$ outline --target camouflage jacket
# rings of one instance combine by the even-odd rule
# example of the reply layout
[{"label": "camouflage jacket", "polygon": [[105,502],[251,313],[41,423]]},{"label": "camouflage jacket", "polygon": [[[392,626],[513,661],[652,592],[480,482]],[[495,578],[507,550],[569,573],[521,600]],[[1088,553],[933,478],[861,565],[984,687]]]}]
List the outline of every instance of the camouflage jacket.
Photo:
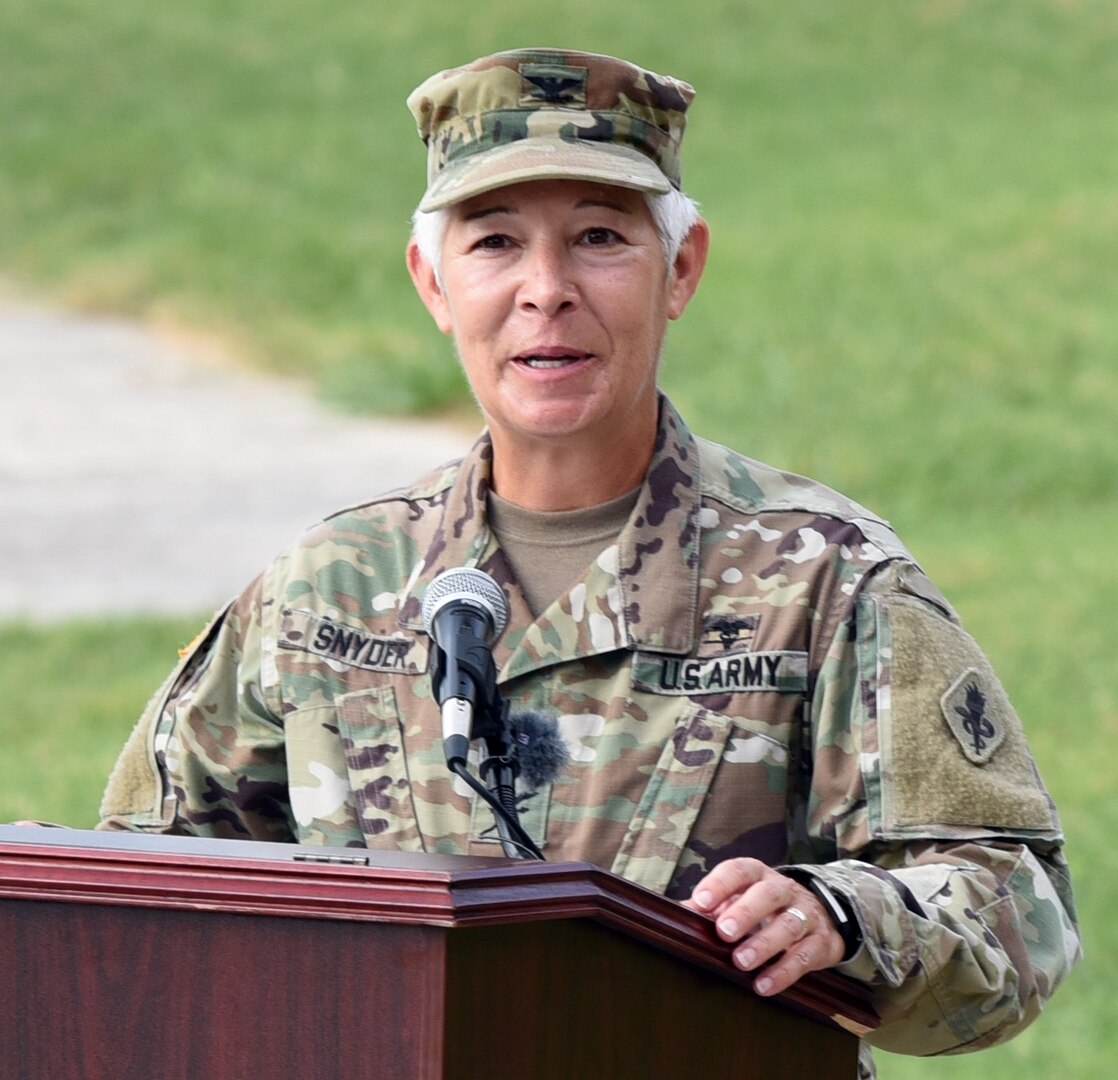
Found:
[{"label": "camouflage jacket", "polygon": [[665,400],[654,458],[629,523],[570,590],[534,620],[485,519],[491,445],[484,434],[467,458],[310,529],[207,628],[148,707],[117,764],[102,806],[102,827],[440,852],[498,854],[490,816],[446,770],[430,678],[431,644],[422,629],[421,602],[430,579],[446,567],[477,566],[492,575],[508,595],[511,623],[494,648],[500,691],[513,705],[555,715],[572,760],[547,789],[522,793],[522,821],[552,860],[588,860],[671,897],[684,898],[712,865],[734,855],[806,867],[850,901],[865,943],[843,970],[873,986],[884,1024],[871,1041],[894,1050],[924,1054],[981,1046],[1005,1037],[1031,1020],[1079,954],[1058,818],[1036,772],[1017,718],[983,655],[885,523],[826,488],[693,437]]}]

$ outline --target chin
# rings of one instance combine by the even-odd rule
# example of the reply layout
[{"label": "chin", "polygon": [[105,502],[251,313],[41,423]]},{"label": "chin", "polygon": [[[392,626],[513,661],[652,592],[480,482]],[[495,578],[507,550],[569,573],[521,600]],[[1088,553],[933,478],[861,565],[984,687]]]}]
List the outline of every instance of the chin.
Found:
[{"label": "chin", "polygon": [[510,431],[531,437],[546,438],[556,438],[578,434],[594,425],[592,410],[585,401],[542,403],[532,408],[519,410],[516,414],[508,416],[506,423],[499,425]]}]

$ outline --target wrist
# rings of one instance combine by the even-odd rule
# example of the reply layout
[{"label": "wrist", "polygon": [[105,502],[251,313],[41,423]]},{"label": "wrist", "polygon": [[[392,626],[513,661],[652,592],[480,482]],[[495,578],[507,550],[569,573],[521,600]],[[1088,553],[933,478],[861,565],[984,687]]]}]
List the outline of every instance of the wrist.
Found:
[{"label": "wrist", "polygon": [[863,943],[862,933],[851,903],[844,895],[835,891],[820,877],[793,867],[781,868],[781,872],[792,879],[812,893],[826,912],[843,943],[842,963],[849,961],[857,954]]}]

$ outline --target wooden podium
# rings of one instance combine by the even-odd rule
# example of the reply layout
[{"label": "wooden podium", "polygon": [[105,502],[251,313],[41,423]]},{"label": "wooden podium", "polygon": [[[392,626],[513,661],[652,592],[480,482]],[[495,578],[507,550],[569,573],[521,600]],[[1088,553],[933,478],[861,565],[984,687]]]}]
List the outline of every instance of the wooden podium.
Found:
[{"label": "wooden podium", "polygon": [[859,985],[829,973],[810,976],[776,1001],[755,996],[705,918],[590,865],[540,863],[4,826],[0,828],[0,1076],[8,1080],[552,1080],[649,1080],[660,1077],[793,1078],[856,1077],[857,1034],[876,1022]]}]

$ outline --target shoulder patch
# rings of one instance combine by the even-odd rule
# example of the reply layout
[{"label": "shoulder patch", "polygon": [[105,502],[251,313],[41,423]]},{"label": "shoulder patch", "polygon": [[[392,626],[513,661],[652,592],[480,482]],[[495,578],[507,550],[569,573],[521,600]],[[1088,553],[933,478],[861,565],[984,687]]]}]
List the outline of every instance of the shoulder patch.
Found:
[{"label": "shoulder patch", "polygon": [[948,689],[940,700],[941,709],[950,730],[959,742],[966,757],[976,765],[984,765],[991,760],[1006,737],[1006,722],[990,704],[989,694],[983,690],[984,681],[982,673],[972,667],[965,670]]},{"label": "shoulder patch", "polygon": [[1033,761],[1018,716],[984,654],[964,630],[926,602],[901,594],[875,600],[876,616],[864,630],[875,641],[863,660],[863,674],[876,684],[877,737],[880,760],[872,768],[880,773],[876,783],[867,782],[871,813],[881,837],[974,835],[993,832],[1057,834],[1060,823]]}]

